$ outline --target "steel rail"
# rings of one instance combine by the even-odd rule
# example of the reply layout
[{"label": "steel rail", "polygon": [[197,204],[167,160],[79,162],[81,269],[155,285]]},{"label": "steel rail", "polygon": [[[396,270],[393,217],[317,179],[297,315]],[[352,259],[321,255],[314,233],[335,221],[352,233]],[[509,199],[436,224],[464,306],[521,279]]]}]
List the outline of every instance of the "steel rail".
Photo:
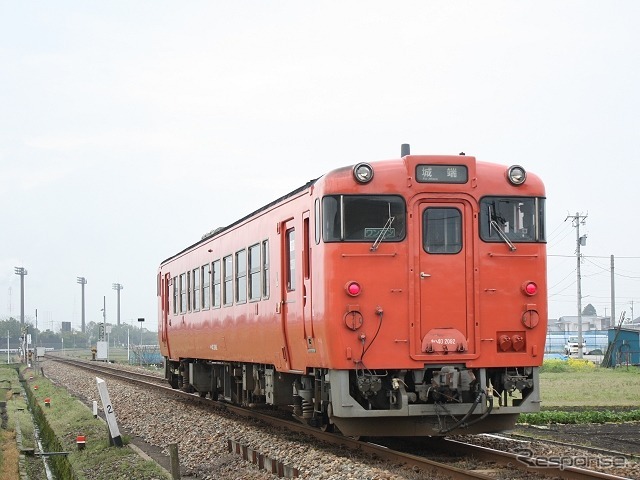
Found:
[{"label": "steel rail", "polygon": [[[508,435],[494,434],[490,434],[499,439],[518,441],[540,442],[587,451],[593,453],[607,455],[613,457],[613,456],[624,457],[631,460],[640,461],[640,455],[605,449],[584,445],[562,442],[556,440],[548,439],[520,433],[509,433]],[[484,436],[488,434],[480,434]]]},{"label": "steel rail", "polygon": [[45,356],[46,359],[68,364],[77,366],[89,370],[102,373],[103,372],[108,374],[113,371],[120,372],[126,372],[132,376],[143,380],[144,381],[154,382],[162,385],[166,385],[166,381],[163,377],[146,373],[118,369],[111,366],[106,366],[111,364],[104,364],[100,362],[90,361],[74,358],[63,357],[47,353]]},{"label": "steel rail", "polygon": [[[47,358],[58,362],[70,364],[80,368],[101,373],[117,379],[159,390],[165,394],[203,406],[233,413],[239,416],[258,420],[275,427],[309,435],[318,440],[376,456],[383,459],[421,469],[426,472],[434,472],[448,475],[455,480],[470,480],[475,479],[488,480],[496,478],[479,471],[466,470],[444,463],[431,460],[420,456],[402,452],[380,445],[333,433],[326,432],[296,421],[274,417],[261,412],[255,408],[248,408],[202,397],[158,383],[158,379],[164,381],[161,377],[97,365],[93,362],[77,361],[62,357],[47,356]],[[539,476],[561,478],[565,480],[629,480],[628,478],[556,463],[503,451],[496,450],[446,438],[447,451],[459,452],[493,463]],[[150,383],[146,377],[154,377]]]},{"label": "steel rail", "polygon": [[626,477],[622,477],[597,471],[589,470],[539,458],[522,455],[515,453],[501,451],[482,446],[475,445],[452,439],[445,440],[456,452],[464,452],[477,458],[503,465],[511,466],[534,474],[554,477],[566,480],[587,480],[591,479],[610,480],[633,480]]}]

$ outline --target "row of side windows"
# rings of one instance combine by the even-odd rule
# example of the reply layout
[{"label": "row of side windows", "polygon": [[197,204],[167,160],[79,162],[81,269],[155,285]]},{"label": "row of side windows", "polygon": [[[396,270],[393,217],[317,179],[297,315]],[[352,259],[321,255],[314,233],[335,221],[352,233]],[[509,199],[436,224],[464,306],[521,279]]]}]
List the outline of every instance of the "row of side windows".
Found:
[{"label": "row of side windows", "polygon": [[260,243],[255,244],[219,259],[173,277],[173,315],[203,310],[236,304],[242,304],[269,298],[270,291],[269,284],[269,241],[265,240]]}]

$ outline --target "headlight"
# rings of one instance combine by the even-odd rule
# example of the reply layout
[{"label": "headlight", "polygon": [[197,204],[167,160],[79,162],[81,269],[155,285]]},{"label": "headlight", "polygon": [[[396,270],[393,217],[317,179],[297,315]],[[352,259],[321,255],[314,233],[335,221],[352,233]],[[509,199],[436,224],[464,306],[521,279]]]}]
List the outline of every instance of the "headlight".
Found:
[{"label": "headlight", "polygon": [[518,165],[515,165],[508,168],[507,174],[508,180],[514,185],[520,185],[524,183],[526,179],[526,172],[524,168]]},{"label": "headlight", "polygon": [[356,181],[360,183],[365,184],[371,181],[374,175],[373,169],[370,164],[364,163],[360,163],[354,166],[353,173],[354,177]]}]

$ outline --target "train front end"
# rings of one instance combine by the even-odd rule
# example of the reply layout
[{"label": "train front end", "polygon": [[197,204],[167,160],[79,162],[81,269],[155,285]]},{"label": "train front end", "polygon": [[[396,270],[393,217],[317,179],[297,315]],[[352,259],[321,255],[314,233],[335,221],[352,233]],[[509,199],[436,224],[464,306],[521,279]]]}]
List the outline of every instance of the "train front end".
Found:
[{"label": "train front end", "polygon": [[347,435],[441,435],[505,430],[513,426],[520,413],[540,410],[538,368],[542,364],[547,320],[545,218],[545,192],[541,180],[518,165],[511,167],[479,162],[469,156],[419,156],[406,153],[402,158],[333,171],[317,184],[319,227],[322,231],[321,267],[324,277],[323,301],[316,302],[325,321],[319,327],[330,361],[324,378],[327,395],[327,418]]}]

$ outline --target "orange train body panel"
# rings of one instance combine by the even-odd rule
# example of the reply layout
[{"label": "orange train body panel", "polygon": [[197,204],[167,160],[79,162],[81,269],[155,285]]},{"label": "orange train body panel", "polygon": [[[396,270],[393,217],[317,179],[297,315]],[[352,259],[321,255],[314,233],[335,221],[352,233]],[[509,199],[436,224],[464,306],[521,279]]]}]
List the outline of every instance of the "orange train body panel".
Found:
[{"label": "orange train body panel", "polygon": [[[354,175],[359,166],[337,169],[189,247],[163,262],[158,272],[159,332],[161,351],[167,362],[167,378],[183,388],[191,381],[194,389],[206,394],[225,389],[213,365],[219,363],[246,369],[229,380],[237,389],[226,392],[239,402],[259,391],[266,376],[266,397],[269,404],[271,369],[291,378],[294,394],[314,404],[324,418],[335,418],[342,431],[355,431],[331,396],[338,390],[336,378],[352,375],[340,389],[359,390],[356,400],[364,410],[377,410],[379,388],[386,390],[392,410],[396,395],[407,393],[406,404],[436,404],[449,395],[460,399],[482,393],[489,399],[498,383],[504,392],[520,381],[529,397],[538,376],[531,370],[542,364],[547,320],[546,275],[546,247],[544,239],[544,185],[536,175],[515,169],[513,176],[521,184],[508,181],[512,171],[504,166],[477,161],[473,156],[409,156],[365,165],[364,182]],[[327,397],[306,393],[313,376],[327,383]],[[251,390],[248,370],[252,369],[258,386]],[[212,377],[209,388],[203,386],[203,375]],[[531,402],[539,404],[537,385]],[[487,372],[483,382],[475,378],[482,372]],[[447,378],[451,367],[454,380],[437,380]],[[446,393],[435,397],[432,388]],[[379,421],[388,430],[387,418]]]}]

